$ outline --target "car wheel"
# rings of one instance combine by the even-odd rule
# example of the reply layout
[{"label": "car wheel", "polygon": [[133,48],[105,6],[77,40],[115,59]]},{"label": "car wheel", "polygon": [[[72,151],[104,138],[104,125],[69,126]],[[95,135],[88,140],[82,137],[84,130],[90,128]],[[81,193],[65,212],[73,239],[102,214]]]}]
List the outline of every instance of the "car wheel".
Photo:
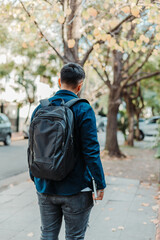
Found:
[{"label": "car wheel", "polygon": [[143,140],[145,136],[144,134],[140,129],[139,141],[142,141]]},{"label": "car wheel", "polygon": [[11,144],[11,136],[8,134],[5,139],[4,144],[8,146],[9,145]]},{"label": "car wheel", "polygon": [[138,138],[137,138],[134,130],[134,138],[138,141],[142,141],[143,140],[145,136],[143,132],[140,130],[140,133]]}]

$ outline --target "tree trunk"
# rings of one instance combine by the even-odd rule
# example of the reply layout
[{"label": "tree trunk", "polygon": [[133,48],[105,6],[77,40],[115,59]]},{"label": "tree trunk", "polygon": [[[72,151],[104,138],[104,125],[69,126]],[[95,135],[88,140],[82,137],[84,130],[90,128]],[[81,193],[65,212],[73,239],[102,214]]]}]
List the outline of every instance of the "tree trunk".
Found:
[{"label": "tree trunk", "polygon": [[130,146],[134,146],[134,113],[130,111],[128,114],[129,114],[128,118],[129,124],[129,134],[127,140],[127,144]]},{"label": "tree trunk", "polygon": [[[67,4],[66,5],[67,1],[65,1],[64,8],[64,13],[68,7],[69,8],[72,10],[70,15],[68,16],[64,25],[62,25],[62,36],[64,48],[64,64],[68,63],[69,62],[74,62],[79,63],[79,56],[78,51],[79,53],[79,40],[81,37],[81,33],[79,30],[81,27],[81,10],[82,12],[81,0],[72,0]],[[68,40],[73,40],[73,39],[75,40],[75,44],[74,47],[70,48],[68,46]]]},{"label": "tree trunk", "polygon": [[125,98],[127,112],[128,118],[128,126],[129,134],[127,140],[127,145],[132,146],[134,146],[134,104],[133,106],[132,100],[127,92],[124,95],[124,100]]},{"label": "tree trunk", "polygon": [[136,140],[140,140],[140,136],[139,123],[139,114],[140,116],[139,112],[136,112],[136,127],[135,134]]},{"label": "tree trunk", "polygon": [[114,98],[114,92],[111,88],[109,96],[108,108],[108,112],[107,117],[108,117],[107,122],[106,141],[105,149],[107,149],[109,153],[110,157],[111,156],[121,157],[123,155],[120,150],[119,148],[117,136],[117,116],[119,108],[120,102],[121,102],[119,98],[119,101],[115,101]]},{"label": "tree trunk", "polygon": [[122,77],[121,72],[122,74],[122,53],[116,50],[113,50],[113,70],[114,74],[113,79],[113,83],[114,84],[110,85],[109,91],[110,89],[109,96],[108,107],[108,111],[107,118],[108,116],[107,122],[106,141],[105,149],[107,149],[110,156],[114,156],[119,157],[124,156],[126,155],[122,154],[119,148],[117,136],[118,125],[117,122],[117,116],[121,102],[121,91],[120,84]]}]

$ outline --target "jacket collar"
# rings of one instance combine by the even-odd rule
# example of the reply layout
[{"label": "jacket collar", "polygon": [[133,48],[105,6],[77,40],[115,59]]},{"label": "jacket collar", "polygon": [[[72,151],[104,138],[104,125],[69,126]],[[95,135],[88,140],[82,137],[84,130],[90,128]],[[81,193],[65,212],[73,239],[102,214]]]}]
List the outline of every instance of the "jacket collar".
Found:
[{"label": "jacket collar", "polygon": [[68,90],[60,90],[56,92],[55,96],[60,95],[65,95],[63,94],[73,96],[77,98],[79,97],[73,92]]}]

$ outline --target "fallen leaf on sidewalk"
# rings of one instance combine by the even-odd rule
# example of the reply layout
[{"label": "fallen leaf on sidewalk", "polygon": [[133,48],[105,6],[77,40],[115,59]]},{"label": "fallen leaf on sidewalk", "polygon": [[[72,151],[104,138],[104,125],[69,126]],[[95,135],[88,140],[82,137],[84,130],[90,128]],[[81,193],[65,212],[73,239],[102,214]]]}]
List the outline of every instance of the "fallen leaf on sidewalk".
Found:
[{"label": "fallen leaf on sidewalk", "polygon": [[137,195],[138,198],[142,198],[142,195]]},{"label": "fallen leaf on sidewalk", "polygon": [[106,221],[110,220],[110,217],[106,217],[105,220]]},{"label": "fallen leaf on sidewalk", "polygon": [[33,232],[31,232],[26,235],[29,237],[33,237],[34,236]]},{"label": "fallen leaf on sidewalk", "polygon": [[113,190],[117,191],[118,189],[118,187],[113,187]]},{"label": "fallen leaf on sidewalk", "polygon": [[116,178],[111,178],[111,181],[116,181]]},{"label": "fallen leaf on sidewalk", "polygon": [[118,226],[119,231],[120,230],[124,230],[124,227],[122,226]]},{"label": "fallen leaf on sidewalk", "polygon": [[143,222],[144,225],[148,224],[146,223],[148,222]]},{"label": "fallen leaf on sidewalk", "polygon": [[150,174],[150,177],[153,178],[156,176],[154,174]]},{"label": "fallen leaf on sidewalk", "polygon": [[112,231],[115,232],[116,230],[116,228],[112,228]]},{"label": "fallen leaf on sidewalk", "polygon": [[151,207],[153,208],[152,209],[155,211],[157,211],[159,209],[159,205],[155,205]]},{"label": "fallen leaf on sidewalk", "polygon": [[149,206],[149,203],[142,203],[141,205],[146,207]]},{"label": "fallen leaf on sidewalk", "polygon": [[114,210],[114,208],[108,208],[109,212],[110,211]]},{"label": "fallen leaf on sidewalk", "polygon": [[139,208],[138,211],[143,211],[145,209]]},{"label": "fallen leaf on sidewalk", "polygon": [[159,220],[157,219],[151,219],[150,221],[154,223],[154,224],[158,224],[159,222]]},{"label": "fallen leaf on sidewalk", "polygon": [[158,195],[154,197],[154,199],[159,200],[160,200],[160,195]]}]

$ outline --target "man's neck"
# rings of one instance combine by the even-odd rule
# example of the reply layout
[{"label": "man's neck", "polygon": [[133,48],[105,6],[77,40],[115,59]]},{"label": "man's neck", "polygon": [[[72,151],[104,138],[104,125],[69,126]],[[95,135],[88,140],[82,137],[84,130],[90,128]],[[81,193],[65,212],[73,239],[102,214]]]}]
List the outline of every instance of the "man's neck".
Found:
[{"label": "man's neck", "polygon": [[73,89],[61,87],[61,90],[67,90],[72,92],[76,94],[77,95],[76,91]]}]

